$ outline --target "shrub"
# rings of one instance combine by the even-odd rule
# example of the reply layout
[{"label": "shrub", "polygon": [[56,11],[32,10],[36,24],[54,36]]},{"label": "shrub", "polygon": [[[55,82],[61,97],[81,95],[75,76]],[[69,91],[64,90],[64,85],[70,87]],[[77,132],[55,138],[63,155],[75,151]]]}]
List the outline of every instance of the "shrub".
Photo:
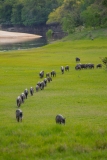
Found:
[{"label": "shrub", "polygon": [[102,61],[106,68],[107,68],[107,57],[106,57],[102,59]]},{"label": "shrub", "polygon": [[52,39],[53,31],[54,30],[49,29],[46,33],[46,37],[49,39]]}]

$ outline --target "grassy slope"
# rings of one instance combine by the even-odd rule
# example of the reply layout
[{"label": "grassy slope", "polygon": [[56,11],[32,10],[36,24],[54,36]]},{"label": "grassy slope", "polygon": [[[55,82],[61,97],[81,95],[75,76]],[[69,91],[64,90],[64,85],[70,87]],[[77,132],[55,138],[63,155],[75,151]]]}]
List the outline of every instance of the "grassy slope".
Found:
[{"label": "grassy slope", "polygon": [[[107,159],[107,127],[106,123],[107,117],[107,106],[106,108],[107,100],[107,72],[104,68],[100,69],[89,70],[75,71],[75,57],[81,57],[81,63],[92,63],[96,64],[101,63],[100,57],[104,57],[107,56],[107,38],[95,38],[94,41],[87,39],[72,41],[70,37],[68,41],[61,41],[50,44],[41,48],[29,50],[21,51],[1,52],[0,55],[0,127],[0,159],[7,160],[13,159],[18,160],[20,155],[20,160],[29,159],[52,159],[58,160],[61,159],[72,160],[91,159]],[[34,96],[29,95],[27,100],[22,104],[21,108],[24,114],[24,118],[22,123],[17,123],[15,118],[16,102],[16,97],[22,93],[25,88],[35,87],[36,83],[40,80],[38,75],[39,71],[44,70],[45,72],[49,72],[54,69],[57,74],[44,90],[34,94]],[[66,117],[66,125],[55,125],[55,116],[59,113]],[[64,66],[68,64],[70,67],[70,71],[62,75],[60,71],[60,66]]]},{"label": "grassy slope", "polygon": [[[83,40],[90,39],[92,37],[95,39],[98,38],[102,38],[103,39],[107,37],[107,29],[103,28],[102,29],[90,30],[91,29],[85,30],[81,32],[78,31],[73,34],[70,35],[64,38],[63,40],[78,40],[76,39],[81,40],[85,39]],[[91,37],[90,36],[91,34]]]}]

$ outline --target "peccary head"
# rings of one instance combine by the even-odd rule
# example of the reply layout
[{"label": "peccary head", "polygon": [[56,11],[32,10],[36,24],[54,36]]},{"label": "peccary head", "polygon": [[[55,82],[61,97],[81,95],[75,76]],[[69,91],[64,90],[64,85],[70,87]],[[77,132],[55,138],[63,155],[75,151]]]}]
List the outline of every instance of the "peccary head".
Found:
[{"label": "peccary head", "polygon": [[65,118],[63,118],[62,121],[62,123],[66,124],[65,123]]}]

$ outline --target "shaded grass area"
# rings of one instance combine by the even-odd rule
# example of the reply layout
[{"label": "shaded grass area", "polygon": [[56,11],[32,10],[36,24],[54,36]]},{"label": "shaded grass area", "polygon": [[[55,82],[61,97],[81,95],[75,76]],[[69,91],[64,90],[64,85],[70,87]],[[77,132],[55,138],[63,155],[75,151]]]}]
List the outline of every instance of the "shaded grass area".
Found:
[{"label": "shaded grass area", "polygon": [[[19,159],[19,154],[21,160],[28,159],[57,159],[55,160],[64,159],[70,160],[87,159],[107,159],[107,127],[106,123],[107,117],[107,106],[106,108],[107,100],[107,84],[106,86],[107,78],[107,72],[104,67],[101,69],[90,69],[78,71],[75,70],[75,57],[80,57],[82,63],[92,63],[96,64],[101,63],[100,57],[105,57],[107,54],[107,48],[106,39],[99,38],[93,41],[88,40],[61,42],[61,41],[50,44],[41,48],[29,50],[21,51],[1,52],[0,55],[0,127],[0,159],[12,159],[16,160]],[[22,123],[17,123],[15,117],[16,103],[16,99],[24,90],[26,88],[30,89],[31,86],[35,88],[37,82],[41,80],[38,75],[41,70],[48,72],[54,69],[56,71],[56,75],[43,91],[35,92],[33,96],[28,95],[28,99],[26,99],[24,104],[20,105],[24,115]],[[56,114],[62,114],[66,119],[66,125],[56,125],[55,120]],[[62,76],[60,69],[62,65],[70,65],[70,72],[65,72]]]}]

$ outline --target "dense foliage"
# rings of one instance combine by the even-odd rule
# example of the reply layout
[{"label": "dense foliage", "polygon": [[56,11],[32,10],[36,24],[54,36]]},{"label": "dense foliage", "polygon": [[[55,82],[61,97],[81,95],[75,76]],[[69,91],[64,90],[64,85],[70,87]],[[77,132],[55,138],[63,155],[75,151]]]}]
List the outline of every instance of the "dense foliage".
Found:
[{"label": "dense foliage", "polygon": [[99,27],[103,27],[107,26],[107,4],[106,0],[64,0],[64,3],[59,7],[57,9],[50,13],[47,23],[61,23],[64,30],[70,33],[74,32],[77,27],[79,27],[80,30],[81,28],[81,26],[88,27],[92,27],[94,28]]},{"label": "dense foliage", "polygon": [[102,60],[102,61],[106,68],[107,68],[107,57],[104,57]]},{"label": "dense foliage", "polygon": [[91,27],[95,28],[100,27],[106,27],[107,25],[107,1],[105,0],[34,0],[0,0],[0,24],[6,24],[19,25],[32,26],[44,24],[49,24],[58,23],[62,25],[63,30],[69,33],[70,33],[74,32],[76,28],[80,28],[78,29],[81,30],[83,26],[86,27]]},{"label": "dense foliage", "polygon": [[36,1],[32,0],[0,0],[0,23],[2,24],[11,25],[9,24],[18,25],[32,26],[40,24],[45,24],[48,18],[49,13],[53,11],[52,10],[57,8],[58,7],[62,4],[63,0],[34,0]]}]

